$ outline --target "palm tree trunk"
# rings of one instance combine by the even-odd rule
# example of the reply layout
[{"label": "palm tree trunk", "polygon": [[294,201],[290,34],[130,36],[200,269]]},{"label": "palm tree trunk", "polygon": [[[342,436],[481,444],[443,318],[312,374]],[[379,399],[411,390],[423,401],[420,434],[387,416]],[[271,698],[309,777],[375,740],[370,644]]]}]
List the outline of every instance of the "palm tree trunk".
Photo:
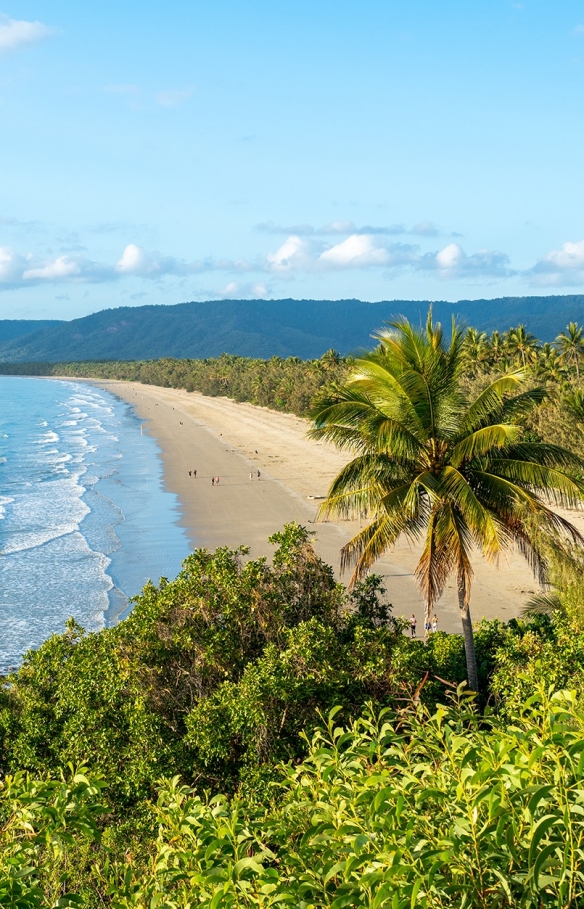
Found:
[{"label": "palm tree trunk", "polygon": [[478,672],[474,642],[474,638],[470,610],[470,593],[464,580],[459,579],[458,588],[459,605],[461,617],[465,649],[467,672],[467,678],[469,687],[473,692],[478,692]]}]

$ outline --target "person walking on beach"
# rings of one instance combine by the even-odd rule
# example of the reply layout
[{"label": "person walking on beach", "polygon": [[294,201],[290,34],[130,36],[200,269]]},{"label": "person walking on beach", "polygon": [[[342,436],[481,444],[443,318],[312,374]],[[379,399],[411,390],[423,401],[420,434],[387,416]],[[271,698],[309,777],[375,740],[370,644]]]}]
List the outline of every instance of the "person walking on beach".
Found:
[{"label": "person walking on beach", "polygon": [[215,479],[215,485],[219,485],[220,480],[219,476],[216,476]]},{"label": "person walking on beach", "polygon": [[212,486],[216,485],[215,484],[215,478],[213,475],[212,480]]},{"label": "person walking on beach", "polygon": [[259,470],[257,472],[257,478],[259,482],[261,475],[261,474]]},{"label": "person walking on beach", "polygon": [[254,477],[253,471],[250,471],[249,478],[251,482],[253,479],[253,475]]},{"label": "person walking on beach", "polygon": [[434,614],[432,618],[432,633],[436,633],[438,630],[438,618],[436,614]]},{"label": "person walking on beach", "polygon": [[197,476],[197,470],[195,469],[194,468],[193,473],[194,478],[198,477]]},{"label": "person walking on beach", "polygon": [[416,618],[414,614],[412,614],[410,620],[411,637],[414,638],[416,637],[416,628],[417,622]]},{"label": "person walking on beach", "polygon": [[189,471],[189,477],[193,476],[192,475],[192,471],[190,469]]}]

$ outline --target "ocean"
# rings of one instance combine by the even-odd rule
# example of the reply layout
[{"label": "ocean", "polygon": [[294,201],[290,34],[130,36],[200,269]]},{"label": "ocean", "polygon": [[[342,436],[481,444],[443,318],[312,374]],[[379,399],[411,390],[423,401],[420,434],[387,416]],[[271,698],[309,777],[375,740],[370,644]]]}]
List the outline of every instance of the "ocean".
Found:
[{"label": "ocean", "polygon": [[190,550],[186,534],[179,525],[180,513],[177,498],[163,488],[161,455],[154,439],[141,431],[141,422],[131,406],[109,393],[86,383],[5,376],[0,378],[0,674],[18,666],[26,650],[37,647],[52,634],[62,632],[69,616],[90,632],[118,622],[130,610],[129,597],[138,594],[148,579],[157,583],[160,577],[174,578]]}]

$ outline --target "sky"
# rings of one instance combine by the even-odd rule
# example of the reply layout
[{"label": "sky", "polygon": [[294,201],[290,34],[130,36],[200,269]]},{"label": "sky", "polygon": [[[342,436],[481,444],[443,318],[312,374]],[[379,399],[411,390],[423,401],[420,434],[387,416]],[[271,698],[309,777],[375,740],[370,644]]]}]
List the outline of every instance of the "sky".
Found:
[{"label": "sky", "polygon": [[72,0],[0,1],[0,318],[76,318],[108,307],[229,298],[406,300],[457,300],[533,294],[584,293],[584,3],[571,0],[471,0],[210,0],[78,3]]}]

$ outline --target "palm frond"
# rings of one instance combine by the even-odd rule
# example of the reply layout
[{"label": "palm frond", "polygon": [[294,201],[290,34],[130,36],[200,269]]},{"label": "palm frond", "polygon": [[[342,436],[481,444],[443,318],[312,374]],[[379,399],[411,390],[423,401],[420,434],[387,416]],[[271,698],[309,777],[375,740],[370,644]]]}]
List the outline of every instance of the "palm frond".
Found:
[{"label": "palm frond", "polygon": [[452,534],[452,529],[449,524],[450,508],[442,506],[431,510],[428,520],[424,547],[414,573],[417,582],[421,590],[425,605],[425,616],[427,620],[436,603],[443,592],[449,575],[455,563],[456,551],[454,547],[450,545]]},{"label": "palm frond", "polygon": [[451,508],[464,519],[465,525],[474,539],[478,543],[486,558],[492,561],[496,560],[504,546],[505,539],[498,517],[491,512],[477,496],[465,477],[453,467],[449,466],[443,470],[441,486],[449,500]]},{"label": "palm frond", "polygon": [[[405,525],[392,521],[386,513],[378,516],[350,540],[341,550],[341,562],[340,567],[342,573],[354,565],[354,570],[348,585],[351,589],[380,557],[390,549],[405,530]],[[417,536],[423,527],[423,518],[407,522],[409,531],[413,536]]]},{"label": "palm frond", "polygon": [[450,457],[450,461],[453,466],[458,467],[465,461],[471,460],[475,456],[479,457],[488,453],[493,449],[501,449],[511,444],[517,440],[520,434],[519,428],[511,424],[496,424],[482,427],[466,436],[454,445]]},{"label": "palm frond", "polygon": [[562,447],[546,442],[529,442],[521,441],[510,445],[504,452],[505,457],[550,467],[563,468],[574,471],[584,471],[584,459],[572,452]]},{"label": "palm frond", "polygon": [[507,458],[491,458],[488,467],[490,472],[495,472],[501,477],[512,480],[516,485],[520,485],[525,490],[533,490],[545,495],[553,500],[555,504],[569,508],[578,508],[584,505],[584,481],[572,477],[560,470],[532,462]]},{"label": "palm frond", "polygon": [[523,369],[516,369],[499,377],[487,386],[469,406],[460,421],[460,428],[463,433],[474,431],[491,422],[494,414],[497,421],[504,401],[505,396],[518,390],[527,378],[527,371]]},{"label": "palm frond", "polygon": [[540,592],[532,596],[520,612],[520,616],[529,618],[538,615],[545,615],[552,616],[563,610],[563,605],[559,594],[554,590],[549,592]]}]

